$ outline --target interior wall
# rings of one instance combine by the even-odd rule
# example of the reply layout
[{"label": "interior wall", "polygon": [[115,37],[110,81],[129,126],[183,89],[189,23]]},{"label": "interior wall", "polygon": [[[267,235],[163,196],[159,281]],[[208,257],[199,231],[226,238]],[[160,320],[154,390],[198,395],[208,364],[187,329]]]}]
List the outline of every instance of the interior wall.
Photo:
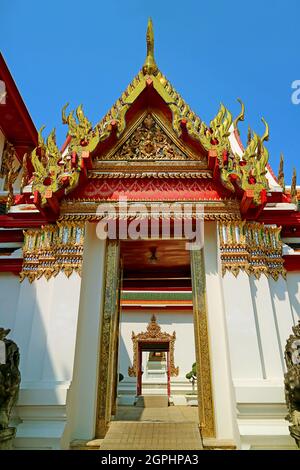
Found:
[{"label": "interior wall", "polygon": [[[192,311],[183,311],[177,310],[164,312],[162,308],[150,309],[141,308],[139,311],[133,310],[127,310],[122,312],[120,324],[119,368],[119,370],[124,376],[125,380],[128,379],[128,367],[132,367],[133,361],[133,343],[131,337],[133,332],[136,334],[146,331],[152,315],[155,314],[157,321],[162,331],[172,335],[175,330],[176,334],[174,353],[175,366],[179,368],[179,374],[178,378],[172,378],[172,380],[183,380],[188,382],[185,376],[191,369],[194,361],[195,363],[195,345],[194,340],[193,317]],[[146,354],[143,355],[144,363],[144,371],[146,366]]]}]

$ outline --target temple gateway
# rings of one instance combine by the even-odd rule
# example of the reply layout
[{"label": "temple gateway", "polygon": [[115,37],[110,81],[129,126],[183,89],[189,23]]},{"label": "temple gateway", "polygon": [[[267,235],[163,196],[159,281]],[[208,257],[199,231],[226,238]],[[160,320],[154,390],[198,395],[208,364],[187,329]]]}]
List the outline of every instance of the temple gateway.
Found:
[{"label": "temple gateway", "polygon": [[[0,301],[0,327],[11,329],[11,337],[20,349],[21,389],[12,420],[17,429],[14,445],[15,449],[66,449],[93,442],[107,449],[124,447],[110,447],[108,436],[116,426],[128,421],[135,423],[171,423],[194,427],[202,447],[256,449],[294,448],[295,444],[289,433],[284,388],[284,350],[286,341],[300,317],[300,217],[295,172],[290,186],[284,186],[283,157],[277,178],[268,163],[268,124],[263,120],[261,134],[249,129],[247,142],[242,142],[239,127],[244,118],[244,103],[240,100],[240,113],[234,117],[223,104],[208,124],[197,116],[159,69],[155,61],[152,23],[149,19],[147,34],[147,55],[143,66],[124,92],[100,122],[93,126],[80,106],[74,111],[62,110],[62,118],[67,130],[67,139],[59,148],[54,131],[44,138],[42,129],[37,132],[2,56],[0,60]],[[166,430],[160,445],[169,439]],[[150,449],[147,440],[141,445]]]}]

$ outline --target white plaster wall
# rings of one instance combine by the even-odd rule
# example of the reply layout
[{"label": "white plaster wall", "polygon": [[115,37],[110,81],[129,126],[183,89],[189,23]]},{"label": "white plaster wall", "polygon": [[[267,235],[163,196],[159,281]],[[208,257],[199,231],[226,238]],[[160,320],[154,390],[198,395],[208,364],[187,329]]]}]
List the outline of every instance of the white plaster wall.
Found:
[{"label": "white plaster wall", "polygon": [[19,296],[20,286],[19,277],[11,273],[0,273],[0,326],[6,328],[13,329],[14,325],[17,305]]},{"label": "white plaster wall", "polygon": [[283,376],[283,367],[281,349],[279,342],[278,333],[276,327],[276,317],[273,308],[271,297],[270,287],[266,276],[262,274],[258,280],[252,275],[250,275],[250,283],[253,305],[257,318],[257,333],[260,337],[263,356],[265,375],[265,379],[277,379],[282,380]]},{"label": "white plaster wall", "polygon": [[56,278],[52,278],[48,281],[43,277],[30,284],[26,278],[20,285],[14,325],[11,336],[18,345],[20,350],[20,368],[22,377],[18,405],[16,410],[17,416],[23,421],[18,425],[15,443],[16,448],[60,448],[66,419],[66,412],[67,394],[72,377],[75,348],[75,340],[81,279],[78,274],[74,273],[68,278],[61,272]]},{"label": "white plaster wall", "polygon": [[300,315],[299,308],[300,293],[299,288],[299,275],[292,273],[288,273],[287,280],[281,277],[276,281],[263,275],[258,279],[241,272],[235,277],[228,271],[222,279],[225,307],[228,331],[233,378],[238,412],[238,421],[242,444],[242,448],[293,448],[293,441],[289,438],[288,424],[284,418],[287,413],[284,392],[284,349],[286,340],[291,333],[295,317]]},{"label": "white plaster wall", "polygon": [[241,271],[237,278],[231,272],[226,272],[222,280],[225,309],[228,329],[228,333],[233,379],[261,379],[263,376],[263,371],[262,354],[260,350],[261,344],[257,331],[255,313],[253,309],[253,305],[249,279],[248,275]]},{"label": "white plaster wall", "polygon": [[[175,330],[176,338],[174,352],[175,367],[179,366],[179,374],[178,378],[173,377],[171,381],[183,380],[188,382],[185,376],[191,369],[192,365],[195,361],[195,349],[194,336],[193,315],[192,311],[183,312],[179,310],[169,311],[164,312],[163,309],[142,309],[139,311],[133,311],[127,310],[122,313],[120,329],[119,366],[119,371],[123,374],[125,379],[128,378],[128,367],[133,365],[133,345],[131,337],[133,330],[136,335],[146,330],[152,315],[155,314],[158,323],[162,331],[172,335]],[[147,355],[143,353],[143,365],[145,371]]]}]

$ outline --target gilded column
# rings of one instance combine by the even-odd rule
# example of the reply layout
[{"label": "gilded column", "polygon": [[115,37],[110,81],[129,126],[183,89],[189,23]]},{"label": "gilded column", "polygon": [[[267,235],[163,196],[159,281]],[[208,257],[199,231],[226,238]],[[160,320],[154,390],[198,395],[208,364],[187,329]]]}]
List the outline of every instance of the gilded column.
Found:
[{"label": "gilded column", "polygon": [[114,240],[108,240],[107,245],[106,256],[105,295],[103,311],[103,317],[101,337],[99,373],[98,399],[96,437],[100,438],[104,437],[108,429],[111,416],[113,394],[114,378],[117,352],[116,347],[116,339],[118,332],[118,299],[119,295],[118,291],[119,283],[119,242]]},{"label": "gilded column", "polygon": [[212,391],[208,336],[206,296],[206,285],[203,249],[200,250],[191,250],[190,254],[191,260],[191,272],[193,296],[194,329],[195,337],[195,346],[197,370],[197,383],[199,419],[202,437],[215,437],[214,417]]}]

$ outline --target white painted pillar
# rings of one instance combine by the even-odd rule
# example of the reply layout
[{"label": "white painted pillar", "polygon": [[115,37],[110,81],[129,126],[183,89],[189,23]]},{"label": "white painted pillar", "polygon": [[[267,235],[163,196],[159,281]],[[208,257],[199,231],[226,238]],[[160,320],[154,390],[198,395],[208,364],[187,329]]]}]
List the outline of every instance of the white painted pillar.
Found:
[{"label": "white painted pillar", "polygon": [[255,314],[253,310],[253,305],[249,277],[245,272],[240,271],[236,278],[232,273],[227,271],[222,279],[225,308],[228,332],[231,362],[233,379],[263,379],[263,360],[259,335],[257,329]]},{"label": "white painted pillar", "polygon": [[106,242],[97,238],[96,233],[96,224],[91,223],[87,223],[86,228],[84,246],[80,300],[73,379],[71,385],[67,411],[68,419],[68,434],[71,441],[75,439],[93,439],[95,434],[98,379],[99,361],[99,352],[104,288],[105,266],[105,250]]},{"label": "white painted pillar", "polygon": [[224,440],[233,441],[239,449],[240,443],[240,439],[237,422],[236,411],[236,406],[232,379],[227,335],[227,331],[218,263],[218,248],[217,225],[215,222],[205,222],[204,256],[206,277],[208,328],[210,347],[210,355],[212,379],[214,409],[215,415],[216,437],[219,440]]},{"label": "white painted pillar", "polygon": [[252,274],[250,277],[250,283],[252,295],[253,305],[256,313],[264,361],[265,373],[267,379],[283,379],[283,372],[282,355],[281,357],[276,325],[268,280],[265,275],[261,275],[259,279],[256,279]]}]

